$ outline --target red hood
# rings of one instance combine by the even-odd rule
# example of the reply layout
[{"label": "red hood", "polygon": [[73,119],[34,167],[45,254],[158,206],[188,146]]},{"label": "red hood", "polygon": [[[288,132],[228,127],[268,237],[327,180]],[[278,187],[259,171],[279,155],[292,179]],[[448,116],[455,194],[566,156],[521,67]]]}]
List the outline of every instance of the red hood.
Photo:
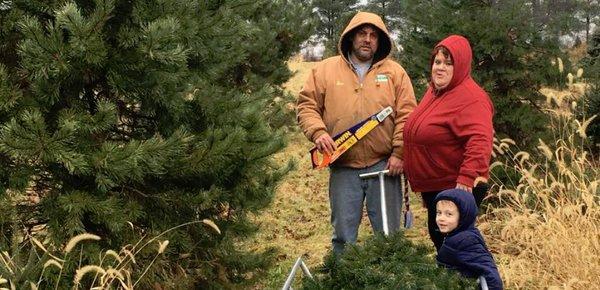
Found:
[{"label": "red hood", "polygon": [[[443,90],[446,91],[451,90],[470,76],[471,72],[472,54],[472,50],[468,40],[464,37],[459,35],[452,35],[439,42],[435,47],[443,46],[449,51],[453,61],[454,69],[453,77],[449,85]],[[430,63],[430,68],[432,64]]]}]

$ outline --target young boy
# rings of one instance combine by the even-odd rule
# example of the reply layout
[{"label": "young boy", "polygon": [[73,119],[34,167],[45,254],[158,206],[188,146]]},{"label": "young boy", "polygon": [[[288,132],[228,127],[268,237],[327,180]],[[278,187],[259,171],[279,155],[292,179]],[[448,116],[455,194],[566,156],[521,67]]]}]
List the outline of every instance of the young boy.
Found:
[{"label": "young boy", "polygon": [[491,254],[487,248],[483,238],[480,232],[475,226],[475,222],[477,214],[477,206],[472,193],[459,189],[451,189],[440,192],[435,199],[436,203],[436,221],[441,233],[445,236],[443,244],[439,250],[436,258],[438,263],[447,268],[457,270],[465,277],[474,278],[481,276],[485,278],[489,289],[503,289],[503,285],[497,267]]}]

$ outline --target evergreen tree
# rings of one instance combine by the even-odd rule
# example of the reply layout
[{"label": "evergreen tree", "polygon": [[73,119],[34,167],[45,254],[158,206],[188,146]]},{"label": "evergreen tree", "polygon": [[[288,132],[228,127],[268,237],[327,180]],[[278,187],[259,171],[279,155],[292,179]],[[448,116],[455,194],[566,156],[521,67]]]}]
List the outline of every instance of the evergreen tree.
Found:
[{"label": "evergreen tree", "polygon": [[435,261],[429,256],[430,250],[427,246],[414,244],[405,238],[401,231],[388,237],[379,234],[367,240],[363,246],[352,245],[340,256],[336,258],[332,252],[327,256],[324,264],[315,275],[315,280],[304,278],[303,283],[303,289],[477,289],[475,281],[462,278],[458,273],[449,271],[437,266]]},{"label": "evergreen tree", "polygon": [[403,13],[405,9],[403,1],[379,0],[371,0],[366,3],[362,9],[377,14],[382,17],[383,21],[390,27],[399,27],[403,24],[402,21]]},{"label": "evergreen tree", "polygon": [[583,99],[583,110],[578,110],[577,115],[578,119],[589,118],[594,115],[599,115],[587,126],[587,134],[591,142],[591,148],[596,154],[600,153],[600,29],[596,29],[595,33],[592,35],[588,45],[587,55],[581,60],[584,71],[585,78],[590,85],[587,89]]},{"label": "evergreen tree", "polygon": [[[220,233],[198,223],[172,230],[166,237],[170,242],[163,260],[150,269],[141,288],[149,288],[154,281],[184,288],[227,287],[246,278],[248,273],[264,266],[268,259],[263,253],[248,253],[234,246],[235,239],[251,233],[256,228],[246,220],[246,213],[260,209],[270,202],[276,183],[289,167],[275,165],[270,157],[284,146],[282,133],[267,122],[278,117],[272,101],[281,91],[280,85],[291,75],[284,63],[307,36],[306,11],[293,1],[242,0],[212,1],[173,0],[34,0],[0,1],[0,185],[0,203],[2,208],[0,248],[4,251],[37,226],[44,225],[48,247],[60,248],[69,237],[84,231],[102,236],[103,248],[116,249],[190,221],[213,220]],[[97,251],[87,250],[82,253],[85,263],[94,263]]]},{"label": "evergreen tree", "polygon": [[430,53],[434,45],[450,34],[459,34],[468,38],[473,48],[473,78],[484,87],[491,97],[495,107],[494,127],[501,137],[509,136],[525,147],[536,145],[540,133],[546,130],[546,118],[537,104],[544,97],[538,92],[542,85],[549,82],[565,79],[556,68],[551,67],[551,61],[560,53],[555,45],[543,39],[535,26],[531,24],[532,12],[523,8],[523,1],[516,0],[488,2],[463,0],[423,1],[409,0],[407,6],[407,25],[399,27],[399,41],[404,47],[401,61],[413,79],[418,96],[422,95],[426,87],[430,72]]},{"label": "evergreen tree", "polygon": [[577,17],[580,21],[585,29],[585,39],[586,43],[589,43],[592,31],[592,27],[600,18],[600,1],[596,0],[577,0]]},{"label": "evergreen tree", "polygon": [[581,62],[586,78],[595,81],[600,79],[600,29],[596,29],[595,33],[591,37],[587,44],[587,51],[586,56],[582,58]]},{"label": "evergreen tree", "polygon": [[339,1],[335,0],[313,0],[312,7],[317,16],[316,35],[325,43],[325,57],[332,56],[337,54],[337,44],[342,31],[346,26],[355,13],[358,0],[343,0]]},{"label": "evergreen tree", "polygon": [[577,111],[577,115],[579,119],[588,119],[595,115],[597,116],[591,121],[587,127],[586,133],[590,142],[590,149],[596,154],[600,154],[600,80],[596,79],[590,85],[585,94],[583,98],[583,110]]},{"label": "evergreen tree", "polygon": [[557,40],[562,36],[573,36],[584,28],[583,24],[578,17],[577,13],[581,7],[577,1],[573,0],[548,0],[543,2],[545,13],[543,31],[546,32],[546,36]]},{"label": "evergreen tree", "polygon": [[545,39],[554,41],[558,44],[568,45],[571,43],[560,43],[560,37],[567,36],[576,41],[578,34],[582,31],[590,28],[589,23],[586,27],[586,17],[592,16],[594,12],[592,8],[596,0],[532,0],[528,1],[523,1],[523,7],[531,8],[532,16],[531,21]]}]

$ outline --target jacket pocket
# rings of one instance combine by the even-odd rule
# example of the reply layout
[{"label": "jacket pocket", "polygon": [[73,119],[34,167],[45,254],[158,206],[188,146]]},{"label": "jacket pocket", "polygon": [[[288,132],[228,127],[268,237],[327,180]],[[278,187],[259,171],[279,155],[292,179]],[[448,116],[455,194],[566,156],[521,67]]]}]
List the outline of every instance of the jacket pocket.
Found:
[{"label": "jacket pocket", "polygon": [[411,147],[412,152],[410,153],[412,161],[410,165],[413,169],[411,174],[414,179],[422,180],[435,179],[445,176],[448,174],[447,170],[442,167],[432,156],[427,147],[423,145],[412,144]]},{"label": "jacket pocket", "polygon": [[434,159],[430,151],[427,147],[423,146],[424,151],[428,161],[429,161],[433,168],[437,169],[438,172],[442,171],[442,167],[443,168],[435,158]]}]

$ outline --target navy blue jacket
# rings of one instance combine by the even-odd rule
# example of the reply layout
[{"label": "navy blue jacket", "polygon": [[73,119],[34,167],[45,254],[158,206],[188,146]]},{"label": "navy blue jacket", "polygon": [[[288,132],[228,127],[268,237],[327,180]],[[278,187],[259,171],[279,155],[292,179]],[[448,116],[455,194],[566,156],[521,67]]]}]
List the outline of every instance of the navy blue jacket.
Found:
[{"label": "navy blue jacket", "polygon": [[503,289],[503,285],[495,262],[491,254],[487,248],[484,240],[480,232],[475,226],[475,222],[477,214],[477,207],[473,194],[459,189],[451,189],[440,192],[436,197],[435,202],[442,200],[448,200],[453,202],[459,208],[459,223],[456,229],[447,234],[436,258],[438,263],[447,268],[459,271],[464,277],[475,278],[484,275],[489,289]]}]

